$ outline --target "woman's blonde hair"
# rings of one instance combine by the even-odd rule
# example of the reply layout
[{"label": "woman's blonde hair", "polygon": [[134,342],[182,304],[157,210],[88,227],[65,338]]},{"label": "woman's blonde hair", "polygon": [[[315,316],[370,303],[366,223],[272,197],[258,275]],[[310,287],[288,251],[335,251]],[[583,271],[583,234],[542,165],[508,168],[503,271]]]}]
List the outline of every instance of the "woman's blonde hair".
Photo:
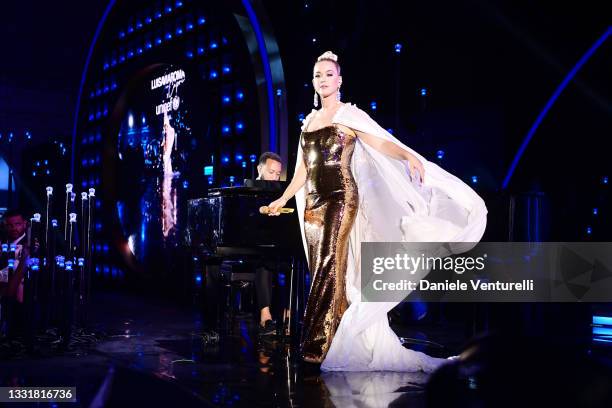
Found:
[{"label": "woman's blonde hair", "polygon": [[338,56],[331,51],[326,51],[326,52],[322,54],[317,58],[317,62],[324,61],[330,61],[334,63],[336,67],[339,76],[341,72],[341,70],[340,66],[338,62]]}]

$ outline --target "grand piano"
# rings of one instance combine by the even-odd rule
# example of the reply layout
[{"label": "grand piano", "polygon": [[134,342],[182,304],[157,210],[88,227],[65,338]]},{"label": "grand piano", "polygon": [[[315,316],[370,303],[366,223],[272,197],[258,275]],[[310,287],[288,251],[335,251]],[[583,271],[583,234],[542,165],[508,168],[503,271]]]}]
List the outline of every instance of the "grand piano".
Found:
[{"label": "grand piano", "polygon": [[[224,273],[223,265],[240,263],[245,264],[262,259],[266,259],[281,262],[289,266],[288,274],[290,291],[288,307],[292,313],[288,323],[291,333],[297,333],[297,323],[302,312],[306,293],[304,279],[306,265],[297,212],[271,217],[260,213],[260,207],[265,206],[279,197],[286,186],[286,182],[266,182],[253,185],[210,189],[206,197],[188,200],[188,217],[187,242],[198,256],[204,265],[206,285],[207,309],[210,318],[211,309],[216,309],[214,314],[218,319],[220,302],[218,292],[219,286],[226,286],[235,278],[245,277],[239,273]],[[295,199],[287,202],[287,207],[295,209]]]}]

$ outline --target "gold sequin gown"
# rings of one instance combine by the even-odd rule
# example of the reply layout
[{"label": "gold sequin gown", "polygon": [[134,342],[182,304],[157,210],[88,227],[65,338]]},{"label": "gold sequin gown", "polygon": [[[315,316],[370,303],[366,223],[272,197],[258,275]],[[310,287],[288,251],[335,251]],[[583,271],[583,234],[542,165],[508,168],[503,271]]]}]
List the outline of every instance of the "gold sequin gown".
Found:
[{"label": "gold sequin gown", "polygon": [[309,257],[309,268],[312,282],[305,312],[302,339],[302,351],[304,359],[311,362],[322,362],[328,350],[343,314],[348,306],[345,290],[345,277],[347,264],[349,235],[358,210],[358,193],[356,184],[350,169],[351,159],[355,145],[355,136],[345,134],[336,124],[312,131],[302,131],[300,142],[307,174],[305,186],[306,202],[304,216],[304,229]]}]

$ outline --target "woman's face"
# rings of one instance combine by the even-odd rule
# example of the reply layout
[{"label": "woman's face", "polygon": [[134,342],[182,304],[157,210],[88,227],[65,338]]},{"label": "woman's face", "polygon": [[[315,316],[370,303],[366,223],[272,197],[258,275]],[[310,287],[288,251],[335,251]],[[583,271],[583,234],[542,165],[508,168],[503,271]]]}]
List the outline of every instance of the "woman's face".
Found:
[{"label": "woman's face", "polygon": [[342,81],[342,77],[338,75],[336,65],[331,61],[327,61],[323,60],[316,63],[313,70],[313,86],[316,92],[323,98],[324,98],[337,91]]}]

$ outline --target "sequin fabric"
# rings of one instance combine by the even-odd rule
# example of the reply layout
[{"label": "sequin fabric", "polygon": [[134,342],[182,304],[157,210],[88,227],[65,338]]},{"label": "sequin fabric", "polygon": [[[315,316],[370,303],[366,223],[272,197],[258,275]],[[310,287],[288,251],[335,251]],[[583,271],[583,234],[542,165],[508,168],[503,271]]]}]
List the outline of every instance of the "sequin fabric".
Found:
[{"label": "sequin fabric", "polygon": [[338,126],[332,125],[314,131],[302,132],[300,142],[307,174],[305,186],[306,202],[304,217],[304,226],[309,255],[309,266],[312,282],[305,312],[302,336],[302,351],[304,359],[311,362],[322,362],[325,357],[342,316],[348,305],[345,290],[345,280],[349,235],[358,210],[358,193],[356,184],[350,169],[350,165],[355,143],[355,136],[345,134]]}]

